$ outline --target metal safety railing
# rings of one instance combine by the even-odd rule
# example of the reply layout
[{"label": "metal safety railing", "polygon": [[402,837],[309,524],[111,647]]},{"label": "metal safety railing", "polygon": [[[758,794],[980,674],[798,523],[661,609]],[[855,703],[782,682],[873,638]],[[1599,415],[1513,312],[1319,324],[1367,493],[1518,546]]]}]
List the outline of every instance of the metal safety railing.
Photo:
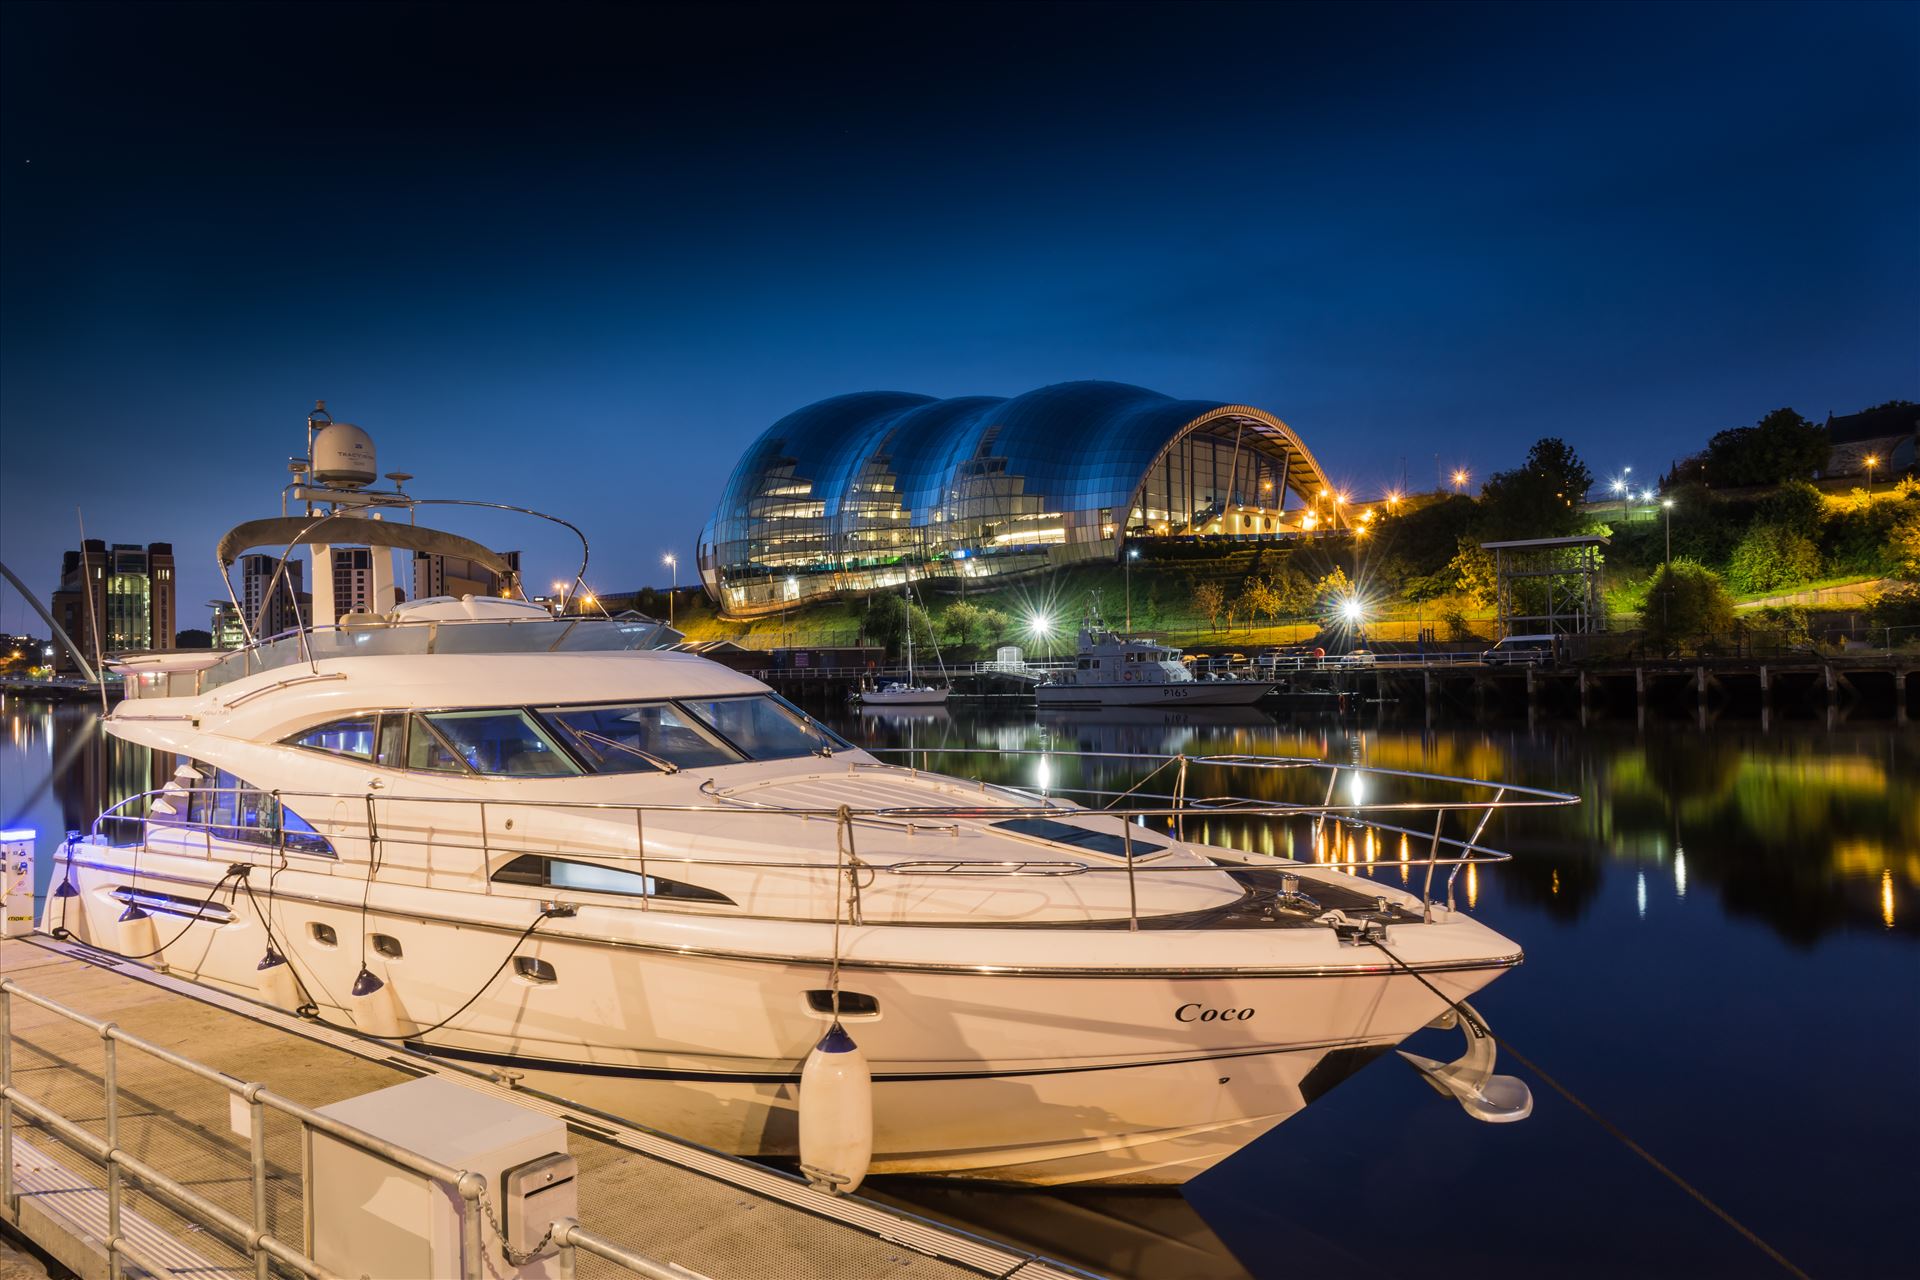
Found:
[{"label": "metal safety railing", "polygon": [[[282,826],[246,828],[225,820],[121,812],[142,800],[248,795],[277,807],[311,800],[343,805],[346,814],[314,823],[327,840],[357,845],[370,875],[393,848],[476,855],[480,892],[492,893],[491,862],[495,854],[525,854],[535,836],[535,823],[514,829],[511,814],[618,817],[631,836],[593,845],[578,826],[565,833],[569,851],[601,862],[632,864],[643,878],[667,866],[789,871],[835,884],[845,869],[820,857],[701,856],[688,850],[692,824],[756,817],[836,823],[839,844],[851,848],[855,828],[883,828],[911,835],[958,830],[962,823],[1034,818],[1114,821],[1125,857],[1063,856],[1082,850],[1041,838],[1047,859],[930,859],[922,852],[891,862],[868,855],[854,859],[855,879],[877,875],[1126,875],[1132,925],[1138,926],[1136,877],[1163,874],[1219,874],[1215,863],[1155,865],[1133,856],[1143,822],[1158,821],[1182,843],[1190,821],[1232,818],[1241,822],[1311,822],[1314,865],[1339,871],[1373,867],[1371,839],[1343,858],[1338,829],[1361,831],[1425,845],[1423,903],[1431,910],[1434,877],[1440,867],[1451,868],[1446,886],[1449,909],[1460,866],[1507,861],[1510,856],[1480,843],[1494,811],[1578,803],[1576,796],[1535,788],[1418,772],[1337,764],[1313,758],[948,748],[872,754],[906,754],[908,766],[856,761],[850,769],[922,771],[933,756],[1038,757],[1047,762],[1098,761],[1150,770],[1129,788],[1051,785],[1021,787],[947,778],[981,790],[983,804],[875,807],[778,805],[733,798],[710,781],[700,787],[711,803],[647,804],[306,791],[176,787],[129,797],[103,813],[92,828],[98,840],[109,823],[135,824],[141,834],[132,847],[148,847],[153,829],[200,833],[207,858],[242,856],[248,844],[282,857],[310,837]],[[1317,800],[1290,801],[1229,795],[1193,796],[1188,781],[1194,771],[1325,772],[1327,784]],[[1458,798],[1334,802],[1343,779],[1357,796],[1384,782],[1464,789]],[[1443,827],[1450,812],[1479,818],[1470,835],[1447,835]],[[688,905],[648,893],[637,898],[642,910],[686,910]],[[1171,771],[1172,792],[1142,790],[1153,777]],[[426,818],[451,808],[467,811],[464,825]],[[1402,824],[1431,814],[1431,831]]]},{"label": "metal safety railing", "polygon": [[[269,1224],[269,1171],[265,1122],[269,1110],[291,1117],[306,1129],[329,1135],[450,1188],[461,1198],[460,1280],[482,1280],[489,1273],[488,1248],[482,1232],[487,1182],[481,1175],[449,1166],[301,1105],[258,1082],[244,1081],[24,988],[12,979],[0,979],[0,1210],[18,1224],[21,1193],[15,1182],[16,1113],[42,1126],[104,1168],[107,1238],[98,1242],[107,1256],[109,1277],[119,1280],[128,1262],[155,1275],[174,1274],[174,1268],[148,1256],[123,1230],[128,1178],[196,1226],[250,1257],[258,1280],[266,1280],[278,1267],[317,1280],[340,1279],[303,1250],[274,1236]],[[138,1051],[224,1090],[248,1107],[251,1221],[233,1213],[121,1146],[120,1046]],[[18,1088],[14,1079],[14,1003],[18,999],[97,1034],[102,1046],[103,1137]],[[577,1252],[584,1251],[650,1280],[704,1280],[698,1273],[645,1256],[567,1219],[556,1222],[548,1243],[557,1249],[562,1277],[574,1276]]]}]

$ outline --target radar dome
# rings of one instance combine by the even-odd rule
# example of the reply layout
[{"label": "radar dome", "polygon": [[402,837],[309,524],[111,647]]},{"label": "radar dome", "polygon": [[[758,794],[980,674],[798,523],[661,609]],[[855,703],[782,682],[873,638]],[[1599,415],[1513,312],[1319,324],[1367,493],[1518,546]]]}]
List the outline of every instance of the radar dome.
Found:
[{"label": "radar dome", "polygon": [[349,423],[330,423],[319,430],[313,438],[312,473],[314,481],[322,486],[346,489],[357,489],[373,483],[377,477],[375,446],[369,434],[360,428]]}]

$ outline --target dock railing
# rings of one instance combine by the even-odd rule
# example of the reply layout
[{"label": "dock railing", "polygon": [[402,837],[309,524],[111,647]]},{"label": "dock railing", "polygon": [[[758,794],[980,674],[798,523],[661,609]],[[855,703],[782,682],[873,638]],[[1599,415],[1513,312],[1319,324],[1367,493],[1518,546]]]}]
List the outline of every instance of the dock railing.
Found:
[{"label": "dock railing", "polygon": [[[528,852],[530,823],[514,831],[509,814],[596,815],[620,819],[618,843],[576,850],[598,862],[629,865],[644,879],[666,867],[784,870],[821,878],[835,913],[803,918],[829,923],[841,909],[838,879],[879,875],[1125,875],[1132,901],[1137,876],[1220,874],[1219,864],[1154,865],[1164,847],[1135,856],[1142,825],[1155,822],[1182,843],[1190,821],[1308,822],[1312,860],[1272,857],[1272,866],[1354,870],[1376,866],[1375,842],[1397,837],[1404,852],[1417,840],[1425,848],[1423,906],[1431,919],[1435,874],[1444,866],[1449,910],[1460,866],[1509,861],[1509,855],[1481,843],[1493,812],[1578,803],[1578,797],[1533,787],[1304,758],[969,748],[917,749],[868,753],[907,757],[904,765],[856,761],[850,768],[928,771],[933,757],[1038,757],[1047,762],[1094,761],[1146,771],[1132,786],[1017,786],[958,778],[981,789],[982,803],[868,808],[782,806],[732,798],[709,782],[700,787],[710,804],[643,804],[333,792],[179,787],[132,796],[105,812],[93,827],[96,843],[143,848],[154,828],[200,833],[209,859],[299,853],[303,833],[191,819],[188,815],[125,812],[140,801],[243,794],[262,802],[262,813],[313,801],[345,804],[344,814],[315,824],[328,841],[358,844],[340,862],[364,861],[372,873],[383,849],[407,848],[476,855],[482,868],[480,892],[493,893],[493,857]],[[891,862],[861,855],[855,872],[822,858],[703,856],[663,847],[658,827],[689,818],[738,821],[748,816],[837,823],[841,845],[852,848],[855,828],[884,827],[913,834],[955,829],[960,822],[1040,818],[1112,821],[1126,856],[1102,856],[1041,839],[1036,856],[1016,863],[916,857]],[[1195,795],[1188,778],[1195,771],[1325,773],[1326,785],[1318,799],[1301,802],[1228,795]],[[1363,799],[1389,781],[1415,787],[1451,786],[1462,790],[1456,798]],[[683,910],[687,907],[651,891],[637,896],[642,910]],[[1443,828],[1450,813],[1478,820],[1470,834],[1448,835]],[[470,818],[458,826],[420,817],[464,807]],[[103,832],[116,824],[132,824],[138,838],[114,842]],[[1170,791],[1148,791],[1146,785],[1163,774],[1173,779]],[[1404,824],[1431,818],[1431,831]],[[1343,783],[1354,800],[1334,800]],[[1138,910],[1129,908],[1129,925],[1138,929]]]},{"label": "dock railing", "polygon": [[[483,1222],[488,1215],[485,1178],[476,1173],[442,1164],[357,1127],[323,1115],[256,1082],[243,1081],[27,989],[13,979],[0,979],[0,1209],[18,1223],[21,1191],[15,1184],[15,1113],[42,1126],[105,1170],[106,1239],[97,1242],[106,1253],[109,1277],[119,1280],[128,1262],[156,1276],[175,1274],[176,1269],[144,1254],[122,1229],[128,1178],[183,1217],[251,1258],[258,1280],[268,1280],[275,1267],[319,1280],[340,1279],[303,1250],[276,1237],[269,1226],[269,1167],[266,1144],[266,1117],[269,1110],[292,1118],[307,1130],[328,1135],[451,1188],[461,1198],[460,1280],[484,1280],[490,1271]],[[120,1046],[137,1051],[225,1090],[248,1108],[251,1222],[233,1213],[121,1146]],[[20,1000],[95,1033],[102,1044],[103,1137],[20,1089],[14,1081],[14,1001]],[[566,1219],[555,1223],[550,1242],[557,1249],[562,1277],[573,1277],[577,1252],[584,1251],[649,1280],[705,1280],[697,1273],[647,1257]],[[301,1186],[303,1202],[311,1189]]]}]

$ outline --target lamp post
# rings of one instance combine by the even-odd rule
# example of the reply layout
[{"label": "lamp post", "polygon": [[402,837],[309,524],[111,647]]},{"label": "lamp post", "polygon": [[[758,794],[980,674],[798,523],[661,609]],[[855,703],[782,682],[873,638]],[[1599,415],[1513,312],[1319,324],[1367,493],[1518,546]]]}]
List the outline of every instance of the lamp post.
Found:
[{"label": "lamp post", "polygon": [[669,596],[669,627],[674,625],[674,594],[677,590],[677,556],[670,552],[663,556],[663,561],[672,571],[672,585]]},{"label": "lamp post", "polygon": [[1867,489],[1870,494],[1873,482],[1873,473],[1879,464],[1880,460],[1876,454],[1869,454],[1863,459],[1867,475]]},{"label": "lamp post", "polygon": [[1674,505],[1672,498],[1665,498],[1661,502],[1665,527],[1665,547],[1663,606],[1663,631],[1670,627],[1670,603],[1672,583],[1671,572],[1671,511]]},{"label": "lamp post", "polygon": [[1457,492],[1464,492],[1464,489],[1470,478],[1470,474],[1466,469],[1462,468],[1454,471],[1452,476],[1453,484]]},{"label": "lamp post", "polygon": [[1126,550],[1124,565],[1126,602],[1126,617],[1125,626],[1127,631],[1131,634],[1131,594],[1130,579],[1131,563],[1138,558],[1138,549],[1130,546]]}]

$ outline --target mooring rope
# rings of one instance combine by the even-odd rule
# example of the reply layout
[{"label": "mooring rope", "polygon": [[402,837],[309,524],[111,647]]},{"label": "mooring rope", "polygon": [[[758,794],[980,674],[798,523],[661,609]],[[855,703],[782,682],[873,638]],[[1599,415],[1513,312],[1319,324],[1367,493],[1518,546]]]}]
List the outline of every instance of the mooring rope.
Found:
[{"label": "mooring rope", "polygon": [[1554,1077],[1496,1033],[1461,1002],[1453,1000],[1376,938],[1362,935],[1362,940],[1373,946],[1449,1006],[1472,1034],[1492,1039],[1497,1046],[1656,1171],[1725,1223],[1797,1280],[1811,1280],[1810,1275],[1693,1184],[1677,1173]]}]

